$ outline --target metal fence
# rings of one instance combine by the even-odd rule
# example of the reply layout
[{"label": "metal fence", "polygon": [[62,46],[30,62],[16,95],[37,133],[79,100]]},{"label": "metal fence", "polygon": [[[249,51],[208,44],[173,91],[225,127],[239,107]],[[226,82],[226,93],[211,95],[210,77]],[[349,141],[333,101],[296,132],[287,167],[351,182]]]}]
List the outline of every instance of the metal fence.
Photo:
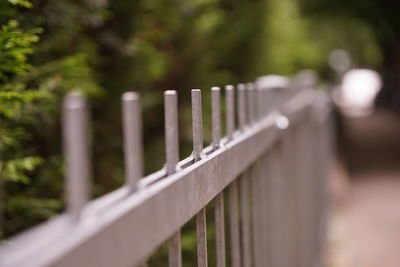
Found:
[{"label": "metal fence", "polygon": [[[89,201],[90,162],[88,155],[87,128],[88,117],[84,98],[73,93],[65,98],[63,110],[63,122],[66,165],[66,180],[67,209],[65,213],[24,233],[2,244],[0,248],[1,266],[147,266],[146,261],[158,246],[167,241],[169,249],[169,261],[165,266],[178,267],[182,266],[181,238],[180,233],[182,226],[195,216],[197,237],[197,261],[199,267],[210,266],[225,267],[228,261],[232,267],[244,266],[307,267],[320,265],[327,205],[327,171],[331,149],[330,108],[327,94],[315,89],[311,74],[306,72],[293,79],[277,76],[264,76],[251,83],[224,87],[225,106],[226,136],[221,135],[221,96],[220,87],[211,88],[212,104],[212,145],[203,148],[201,90],[192,90],[193,153],[189,158],[179,161],[178,114],[177,91],[165,91],[165,117],[166,163],[164,169],[143,178],[141,112],[139,95],[129,91],[122,96],[126,177],[126,185],[100,198]],[[215,218],[216,262],[207,262],[207,244],[206,207],[214,199]]]}]

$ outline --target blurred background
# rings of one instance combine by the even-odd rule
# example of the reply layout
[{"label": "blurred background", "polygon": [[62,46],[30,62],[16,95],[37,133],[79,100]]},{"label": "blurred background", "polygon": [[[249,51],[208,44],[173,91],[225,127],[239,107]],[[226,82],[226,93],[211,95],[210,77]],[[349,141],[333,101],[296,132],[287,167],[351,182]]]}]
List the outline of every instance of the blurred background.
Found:
[{"label": "blurred background", "polygon": [[[123,92],[131,90],[141,92],[144,120],[145,166],[147,174],[162,168],[164,162],[163,91],[169,89],[179,90],[181,159],[191,153],[190,88],[203,88],[203,103],[205,143],[211,141],[209,87],[253,81],[259,76],[267,74],[293,75],[304,69],[314,69],[319,75],[321,85],[331,92],[336,107],[338,156],[332,171],[332,220],[326,258],[329,266],[400,266],[400,254],[395,251],[400,241],[400,214],[396,204],[400,202],[400,120],[400,21],[398,14],[400,2],[387,0],[184,0],[0,0],[0,133],[2,220],[0,239],[4,239],[54,216],[63,210],[63,169],[60,121],[60,109],[62,98],[67,92],[78,91],[88,97],[91,105],[91,136],[94,180],[93,197],[102,195],[124,184],[120,97]],[[188,266],[195,257],[195,238],[189,234],[184,237],[183,244]],[[166,255],[160,250],[158,260]],[[194,231],[189,222],[187,232]]]}]

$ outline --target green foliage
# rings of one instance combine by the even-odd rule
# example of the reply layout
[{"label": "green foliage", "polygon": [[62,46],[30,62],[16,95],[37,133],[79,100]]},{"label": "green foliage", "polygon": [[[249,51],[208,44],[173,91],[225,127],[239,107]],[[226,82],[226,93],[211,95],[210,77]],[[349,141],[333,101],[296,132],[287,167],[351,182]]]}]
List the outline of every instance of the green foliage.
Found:
[{"label": "green foliage", "polygon": [[38,33],[40,33],[40,29],[35,29],[25,32],[18,28],[18,22],[15,20],[10,20],[7,24],[2,26],[0,30],[0,81],[6,82],[10,80],[10,75],[21,75],[26,73],[30,68],[30,66],[27,62],[27,55],[33,53],[32,44],[38,41]]},{"label": "green foliage", "polygon": [[28,8],[32,7],[32,3],[30,1],[26,0],[8,0],[8,2],[14,5],[18,5],[23,7]]},{"label": "green foliage", "polygon": [[24,157],[26,158],[10,160],[4,162],[3,170],[2,171],[4,175],[6,180],[18,183],[28,184],[30,183],[30,179],[26,172],[30,172],[34,170],[36,167],[42,163],[42,159],[38,157]]},{"label": "green foliage", "polygon": [[63,95],[70,90],[79,91],[88,96],[93,97],[101,95],[101,90],[94,78],[94,72],[88,60],[90,54],[82,51],[67,51],[61,56],[53,56],[51,51],[43,52],[42,47],[48,45],[38,41],[40,36],[45,36],[43,24],[33,24],[25,21],[36,17],[34,12],[23,17],[18,16],[19,12],[27,12],[27,8],[32,8],[31,3],[27,1],[17,1],[1,2],[0,21],[5,22],[0,28],[0,117],[1,121],[0,136],[0,151],[1,157],[0,174],[4,193],[2,197],[4,202],[4,224],[1,234],[7,236],[48,218],[59,212],[62,207],[61,175],[62,171],[60,152],[60,137],[58,132],[59,104]]},{"label": "green foliage", "polygon": [[290,75],[301,69],[318,69],[324,64],[326,53],[322,53],[318,46],[320,43],[316,42],[310,38],[310,33],[316,26],[302,17],[298,7],[298,2],[295,0],[284,0],[278,1],[274,0],[269,2],[268,10],[270,15],[266,17],[266,26],[265,30],[266,42],[266,54],[265,61],[268,62],[268,70],[279,74]]}]

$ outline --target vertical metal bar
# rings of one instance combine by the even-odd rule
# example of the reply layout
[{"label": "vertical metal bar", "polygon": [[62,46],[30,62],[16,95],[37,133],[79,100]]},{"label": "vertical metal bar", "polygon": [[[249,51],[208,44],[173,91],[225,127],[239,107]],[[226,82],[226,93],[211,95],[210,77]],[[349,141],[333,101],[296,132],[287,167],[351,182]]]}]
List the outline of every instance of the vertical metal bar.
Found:
[{"label": "vertical metal bar", "polygon": [[317,215],[317,224],[316,228],[318,229],[317,233],[316,250],[316,266],[322,266],[323,262],[323,251],[325,250],[327,226],[327,220],[329,195],[327,185],[328,179],[329,163],[331,162],[330,157],[332,155],[331,146],[332,138],[331,134],[335,132],[332,128],[330,113],[330,104],[326,96],[321,94],[319,97],[324,97],[318,99],[315,103],[315,109],[313,113],[314,125],[314,133],[316,134],[318,141],[318,150],[314,155],[315,161],[320,161],[319,168],[315,168],[317,173],[315,178],[317,186],[316,193],[318,214]]},{"label": "vertical metal bar", "polygon": [[[231,267],[241,267],[240,233],[239,203],[238,188],[238,184],[236,180],[231,183],[228,189],[229,205],[230,241]],[[235,97],[234,88],[231,84],[225,87],[226,93],[226,105],[227,107],[226,116],[228,136],[228,140],[232,140],[235,127]],[[244,113],[244,87],[242,83],[237,86],[238,92],[238,120],[240,129],[243,130],[245,122]]]},{"label": "vertical metal bar", "polygon": [[134,92],[127,92],[122,95],[123,113],[124,155],[126,178],[126,183],[129,188],[129,192],[131,193],[137,190],[137,182],[143,175],[143,159],[142,136],[142,123],[140,101],[140,96]]},{"label": "vertical metal bar", "polygon": [[226,117],[227,133],[228,139],[229,141],[233,139],[233,135],[235,128],[235,109],[234,92],[234,88],[232,85],[228,85],[225,87],[226,107]]},{"label": "vertical metal bar", "polygon": [[284,187],[285,209],[284,218],[286,229],[286,246],[287,255],[286,259],[289,266],[294,266],[298,261],[296,254],[296,242],[297,238],[296,229],[297,224],[296,223],[298,210],[295,208],[296,200],[296,189],[297,189],[295,177],[297,173],[294,162],[296,156],[297,150],[293,150],[295,145],[293,141],[294,132],[295,128],[290,126],[283,134],[282,147],[282,155],[284,167]]},{"label": "vertical metal bar", "polygon": [[263,97],[264,102],[263,107],[263,112],[264,116],[267,116],[273,108],[273,103],[271,98],[272,94],[271,90],[263,89],[261,89]]},{"label": "vertical metal bar", "polygon": [[[201,160],[201,155],[203,148],[202,123],[201,89],[194,89],[191,91],[192,105],[192,116],[193,138],[193,156],[195,162]],[[197,213],[196,218],[197,245],[197,253],[198,267],[207,267],[207,243],[206,220],[206,214],[205,212],[206,208],[204,207]]]},{"label": "vertical metal bar", "polygon": [[254,90],[253,85],[252,83],[248,83],[246,84],[247,94],[247,110],[248,120],[249,124],[253,124],[255,121],[255,111],[256,105],[254,95]]},{"label": "vertical metal bar", "polygon": [[193,153],[194,161],[198,161],[201,159],[201,155],[203,148],[202,124],[202,116],[201,95],[201,90],[199,89],[192,89],[191,93],[192,103],[192,115],[193,137]]},{"label": "vertical metal bar", "polygon": [[220,146],[221,132],[221,120],[220,99],[220,88],[218,87],[213,87],[211,88],[212,98],[212,136],[213,148],[217,150]]},{"label": "vertical metal bar", "polygon": [[270,209],[270,195],[269,191],[270,183],[269,185],[270,177],[269,173],[270,167],[269,154],[265,153],[262,157],[261,162],[260,183],[261,206],[262,210],[260,215],[262,219],[261,226],[261,231],[263,246],[261,247],[262,255],[261,259],[263,263],[263,266],[268,266],[268,267],[272,266],[271,261],[271,255],[270,257],[271,252],[270,237],[272,231],[270,222],[269,217],[271,216]]},{"label": "vertical metal bar", "polygon": [[239,206],[238,185],[237,180],[234,180],[229,187],[228,193],[229,201],[229,220],[230,226],[229,228],[230,232],[231,266],[234,267],[241,267],[241,261],[240,238],[240,227],[239,210]]},{"label": "vertical metal bar", "polygon": [[267,182],[268,185],[267,190],[267,195],[268,203],[267,201],[268,209],[268,227],[269,233],[268,238],[269,260],[270,266],[278,266],[277,262],[277,241],[276,243],[277,237],[277,229],[276,225],[277,219],[276,207],[277,197],[276,199],[277,194],[276,177],[275,173],[276,149],[275,147],[272,147],[267,155],[268,159],[268,166],[267,173],[268,177]]},{"label": "vertical metal bar", "polygon": [[[251,261],[250,234],[249,209],[250,209],[249,200],[249,189],[248,185],[249,175],[247,170],[241,176],[239,180],[240,190],[239,189],[240,197],[241,223],[241,227],[242,261],[241,266],[248,267],[251,265]],[[239,128],[243,131],[249,122],[249,111],[248,94],[246,94],[246,86],[243,84],[238,84],[238,101],[239,123]]]},{"label": "vertical metal bar", "polygon": [[312,259],[313,248],[312,243],[313,225],[312,216],[313,202],[311,196],[313,194],[312,189],[312,174],[310,168],[311,168],[310,155],[311,151],[309,150],[314,146],[310,143],[315,141],[309,138],[313,138],[312,133],[309,128],[308,123],[302,123],[299,127],[298,145],[297,147],[298,151],[304,151],[301,158],[299,163],[301,167],[301,172],[299,173],[301,181],[299,185],[301,197],[301,211],[302,209],[301,218],[301,233],[302,245],[301,250],[300,261],[303,267],[309,266],[313,264]]},{"label": "vertical metal bar", "polygon": [[197,244],[197,253],[198,267],[206,267],[208,266],[207,253],[207,242],[206,221],[206,208],[204,207],[198,212],[196,216],[196,220]]},{"label": "vertical metal bar", "polygon": [[262,107],[262,113],[265,118],[268,114],[271,108],[269,102],[270,104],[269,97],[269,90],[268,90],[261,88],[260,89],[261,93],[263,102]]},{"label": "vertical metal bar", "polygon": [[286,140],[285,133],[282,133],[283,139],[280,144],[280,156],[279,161],[280,161],[279,165],[281,193],[280,192],[281,205],[280,210],[281,208],[281,212],[282,240],[282,251],[281,258],[283,266],[291,266],[290,259],[291,261],[290,244],[289,236],[290,234],[290,217],[289,213],[291,212],[290,208],[289,195],[290,194],[289,190],[287,170],[289,163],[287,155],[285,149],[285,144]]},{"label": "vertical metal bar", "polygon": [[[142,135],[142,124],[140,100],[140,96],[135,92],[126,92],[122,95],[123,123],[124,156],[126,181],[125,182],[129,189],[129,193],[134,193],[137,189],[137,183],[143,175],[143,158]],[[147,267],[148,265],[145,261],[141,264],[135,267]]]},{"label": "vertical metal bar", "polygon": [[[124,157],[126,181],[125,182],[129,189],[129,193],[134,193],[137,189],[137,183],[143,175],[143,158],[142,135],[142,124],[140,100],[140,96],[135,92],[125,92],[122,96],[123,120],[123,129],[124,151]],[[137,267],[148,267],[147,261],[142,263],[135,266]]]},{"label": "vertical metal bar", "polygon": [[244,84],[239,84],[237,85],[238,95],[238,108],[239,126],[240,130],[244,130],[246,123],[246,93]]},{"label": "vertical metal bar", "polygon": [[[320,125],[322,121],[324,110],[319,106],[314,103],[313,110],[309,115],[309,117],[306,123],[308,131],[308,146],[312,142],[319,145],[313,147],[309,152],[308,162],[308,166],[310,178],[311,195],[309,201],[311,209],[312,222],[310,227],[312,232],[310,258],[310,262],[316,266],[321,263],[321,244],[319,243],[320,237],[320,230],[322,225],[321,216],[321,208],[323,204],[322,194],[323,188],[321,187],[324,174],[323,168],[325,164],[324,149],[325,151]],[[317,168],[314,164],[318,161]],[[322,99],[318,99],[319,103]]]},{"label": "vertical metal bar", "polygon": [[[168,176],[176,172],[177,168],[177,164],[179,160],[179,150],[178,127],[177,98],[177,94],[175,90],[169,90],[164,93],[165,109],[165,125],[166,147],[166,171]],[[181,238],[180,229],[169,239],[169,267],[182,267],[181,242]]]},{"label": "vertical metal bar", "polygon": [[[215,198],[215,214],[216,248],[216,253],[217,267],[226,267],[225,242],[225,236],[224,213],[224,200],[223,191]],[[213,139],[213,143],[214,149],[218,148],[220,144],[221,118],[220,117],[221,112],[220,109],[220,88],[216,87],[212,87],[212,123]]]},{"label": "vertical metal bar", "polygon": [[177,168],[177,164],[179,160],[179,138],[178,133],[179,131],[178,127],[177,94],[175,90],[169,90],[165,91],[164,95],[165,107],[164,105],[165,113],[165,132],[166,154],[166,170],[168,175],[175,173]]},{"label": "vertical metal bar", "polygon": [[249,191],[250,169],[244,172],[239,180],[240,186],[240,191],[239,189],[240,197],[241,223],[241,230],[242,252],[242,267],[251,267],[251,240],[250,217],[250,200]]},{"label": "vertical metal bar", "polygon": [[262,157],[258,162],[257,161],[251,170],[251,196],[252,218],[252,241],[253,261],[254,267],[260,267],[264,266],[262,259],[263,248],[262,237],[263,232],[262,229],[262,211],[261,209],[262,201],[260,192],[261,188],[261,183],[260,179],[261,173],[261,168],[260,164],[262,163]]},{"label": "vertical metal bar", "polygon": [[82,210],[89,199],[89,183],[90,177],[89,164],[90,166],[88,147],[88,113],[86,101],[80,94],[72,93],[65,97],[63,107],[63,127],[64,143],[66,166],[67,212],[71,215],[74,220],[79,220]]},{"label": "vertical metal bar", "polygon": [[257,110],[257,116],[258,120],[261,120],[264,116],[264,111],[265,107],[264,107],[266,103],[264,99],[264,92],[256,82],[254,87],[257,93],[256,92]]},{"label": "vertical metal bar", "polygon": [[262,104],[262,97],[260,89],[257,87],[255,83],[253,83],[254,93],[255,112],[256,121],[257,120],[261,120],[262,116],[261,106]]},{"label": "vertical metal bar", "polygon": [[215,215],[216,247],[216,255],[217,267],[225,267],[226,265],[225,239],[225,232],[224,211],[224,201],[223,192],[222,192],[216,197],[215,202]]},{"label": "vertical metal bar", "polygon": [[282,259],[284,256],[283,250],[282,248],[284,235],[282,229],[282,211],[282,179],[280,171],[280,148],[278,144],[272,148],[269,160],[271,164],[270,167],[270,180],[269,178],[270,185],[269,189],[270,201],[271,204],[270,209],[270,246],[271,251],[270,255],[271,259],[271,266],[282,267],[287,267],[282,264]]},{"label": "vertical metal bar", "polygon": [[256,123],[257,122],[259,118],[258,109],[258,98],[257,100],[258,95],[258,91],[254,83],[251,83],[252,91],[253,92],[252,94],[253,112],[253,119]]},{"label": "vertical metal bar", "polygon": [[181,238],[181,234],[179,229],[169,240],[168,248],[169,250],[169,267],[181,267],[182,265]]}]

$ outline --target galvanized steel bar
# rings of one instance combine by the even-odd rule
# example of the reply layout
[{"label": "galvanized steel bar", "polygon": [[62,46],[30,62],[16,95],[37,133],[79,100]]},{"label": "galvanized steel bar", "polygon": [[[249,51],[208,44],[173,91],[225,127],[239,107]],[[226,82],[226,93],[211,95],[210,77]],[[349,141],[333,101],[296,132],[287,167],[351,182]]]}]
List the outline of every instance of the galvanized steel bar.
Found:
[{"label": "galvanized steel bar", "polygon": [[246,117],[246,94],[245,85],[243,84],[239,84],[237,85],[238,99],[238,117],[239,127],[241,131],[243,131],[246,125],[247,120]]},{"label": "galvanized steel bar", "polygon": [[[192,116],[193,138],[193,157],[195,162],[200,160],[203,148],[202,123],[201,89],[191,89],[192,107]],[[207,267],[207,240],[206,221],[205,206],[196,214],[196,221],[197,243],[197,253],[198,267]]]},{"label": "galvanized steel bar", "polygon": [[241,227],[242,261],[242,267],[249,267],[252,265],[251,250],[251,240],[250,209],[251,209],[249,192],[250,188],[249,183],[251,178],[250,176],[251,170],[246,170],[239,180],[240,190],[239,189],[240,199],[240,205],[241,223]]},{"label": "galvanized steel bar", "polygon": [[[240,225],[238,220],[239,216],[238,211],[239,207],[237,203],[238,201],[238,190],[236,182],[231,185],[230,192],[230,210],[231,220],[230,218],[231,226],[231,244],[232,266],[242,266],[241,260],[240,245],[239,241],[240,239],[239,235],[240,233]],[[246,108],[246,89],[244,84],[237,84],[238,96],[238,116],[239,128],[243,131],[247,121]],[[229,101],[228,107],[233,110],[234,103],[233,96],[233,88],[228,86],[227,95],[227,101]],[[232,127],[233,122],[235,118],[229,117],[228,122],[231,122],[228,125],[228,133],[229,131],[229,126]],[[228,112],[228,114],[232,114],[234,112]]]},{"label": "galvanized steel bar", "polygon": [[[246,170],[241,176],[239,180],[239,184],[240,204],[240,215],[241,221],[240,225],[241,233],[241,240],[242,258],[241,266],[246,267],[250,267],[251,263],[251,259],[250,222],[250,216],[249,214],[250,210],[249,183],[250,177],[249,170]],[[243,84],[238,85],[239,118],[241,118],[240,124],[240,128],[243,130],[245,126],[250,124],[252,115],[250,111],[250,104],[249,99],[251,99],[249,91],[247,86]]]},{"label": "galvanized steel bar", "polygon": [[207,241],[206,220],[206,208],[204,207],[197,213],[196,218],[196,222],[197,244],[197,266],[200,267],[206,267],[208,266],[207,247]]},{"label": "galvanized steel bar", "polygon": [[201,90],[199,89],[192,89],[191,91],[192,105],[192,116],[193,138],[193,157],[195,162],[200,160],[203,148],[202,124],[202,113],[201,94]]},{"label": "galvanized steel bar", "polygon": [[320,143],[320,150],[315,154],[316,161],[321,160],[322,162],[319,168],[319,171],[316,178],[319,184],[318,203],[320,203],[319,207],[318,222],[318,236],[317,245],[319,262],[316,263],[322,266],[324,258],[323,252],[326,251],[327,240],[326,233],[328,232],[329,208],[330,195],[329,184],[329,172],[332,170],[330,165],[333,161],[331,157],[334,155],[334,134],[335,136],[334,123],[330,107],[330,98],[323,94],[320,94],[316,109],[314,115],[318,138]]},{"label": "galvanized steel bar", "polygon": [[251,170],[251,200],[252,216],[251,220],[252,226],[252,241],[253,267],[261,267],[265,266],[262,258],[262,254],[265,253],[262,238],[263,233],[262,224],[262,204],[263,206],[261,191],[262,187],[261,180],[261,172],[262,166],[259,165],[262,163],[261,159],[257,162],[255,164]]},{"label": "galvanized steel bar", "polygon": [[123,119],[124,154],[126,182],[129,188],[129,192],[131,193],[137,190],[137,184],[139,179],[143,177],[143,164],[142,131],[142,123],[140,102],[140,98],[138,94],[134,92],[127,92],[122,95]]},{"label": "galvanized steel bar", "polygon": [[67,201],[66,199],[67,211],[75,221],[79,219],[82,211],[89,199],[89,190],[90,186],[89,181],[90,180],[88,142],[88,113],[86,101],[83,96],[77,93],[71,93],[65,97],[63,108],[63,123],[64,149],[66,165],[66,180],[65,178]]},{"label": "galvanized steel bar", "polygon": [[234,87],[231,85],[226,85],[225,88],[226,109],[226,117],[227,135],[228,141],[232,140],[235,129],[235,101],[234,97],[235,97]]},{"label": "galvanized steel bar", "polygon": [[229,203],[229,221],[230,225],[229,229],[230,231],[230,247],[231,263],[232,267],[241,267],[241,260],[240,237],[240,228],[239,205],[239,200],[238,183],[235,179],[231,184],[228,189]]},{"label": "galvanized steel bar", "polygon": [[[225,267],[226,263],[225,246],[225,234],[224,211],[224,196],[223,191],[215,198],[215,205],[214,209],[215,215],[215,227],[216,249],[216,255],[217,267]],[[212,121],[213,143],[213,150],[220,148],[221,123],[220,97],[220,87],[214,87],[211,89],[212,93]]]},{"label": "galvanized steel bar", "polygon": [[[298,188],[298,192],[297,196],[298,208],[302,211],[299,213],[298,234],[299,232],[298,249],[298,265],[301,267],[308,267],[309,261],[308,263],[307,257],[309,246],[307,239],[309,234],[307,230],[309,223],[308,219],[309,207],[307,202],[307,198],[308,190],[309,185],[307,181],[308,180],[308,176],[305,171],[306,165],[304,160],[306,155],[302,155],[302,157],[296,160],[296,168],[298,168],[297,177],[298,182],[297,186]],[[294,150],[303,149],[305,144],[305,133],[302,125],[299,125],[296,130],[295,141],[295,145]],[[307,153],[305,150],[303,153]]]},{"label": "galvanized steel bar", "polygon": [[[177,169],[177,165],[179,160],[179,139],[178,135],[179,129],[178,130],[177,94],[175,90],[169,90],[164,93],[165,109],[165,125],[166,147],[166,169],[167,175],[171,175],[175,173]],[[182,267],[181,242],[181,238],[180,229],[176,232],[175,232],[169,240],[168,248],[169,250],[169,267]]]},{"label": "galvanized steel bar", "polygon": [[281,189],[282,178],[280,175],[279,161],[280,153],[279,144],[276,144],[270,151],[270,174],[270,186],[269,190],[270,198],[269,197],[270,203],[270,239],[271,251],[270,256],[271,266],[281,267],[285,267],[282,262],[282,258],[285,256],[283,252],[283,241],[282,218],[282,187]]},{"label": "galvanized steel bar", "polygon": [[221,119],[220,98],[220,88],[218,87],[212,87],[211,89],[212,105],[212,137],[213,147],[214,149],[218,149],[220,145],[221,133]]},{"label": "galvanized steel bar", "polygon": [[285,199],[286,207],[285,218],[287,230],[286,238],[287,237],[285,248],[287,248],[287,256],[288,266],[295,266],[299,262],[297,256],[297,230],[296,228],[298,224],[297,219],[298,208],[296,210],[296,195],[298,191],[297,184],[297,171],[295,167],[294,161],[300,156],[303,156],[304,150],[301,155],[296,154],[297,150],[293,150],[295,145],[294,140],[294,133],[295,127],[288,127],[283,135],[282,142],[282,158],[284,162],[284,181]]},{"label": "galvanized steel bar", "polygon": [[281,254],[280,254],[282,266],[291,266],[290,242],[291,242],[289,235],[290,229],[290,217],[289,213],[291,212],[290,207],[289,187],[288,181],[289,177],[287,175],[286,165],[288,162],[285,151],[285,133],[283,133],[283,137],[279,145],[279,155],[278,159],[279,163],[280,195],[280,223],[282,232],[281,233]]},{"label": "galvanized steel bar", "polygon": [[173,234],[170,238],[168,242],[168,251],[169,255],[168,260],[168,266],[171,267],[181,267],[182,265],[182,257],[181,238],[181,233],[179,229],[178,231]]},{"label": "galvanized steel bar", "polygon": [[165,128],[165,133],[166,155],[166,171],[168,175],[175,173],[177,168],[177,164],[179,160],[179,138],[178,131],[179,133],[178,122],[178,110],[177,94],[175,90],[169,90],[164,92],[164,96]]},{"label": "galvanized steel bar", "polygon": [[262,230],[261,229],[262,242],[263,244],[261,248],[262,253],[261,259],[264,266],[272,266],[271,261],[271,246],[270,242],[271,228],[269,217],[273,215],[270,212],[270,195],[269,191],[270,187],[270,177],[269,173],[270,167],[269,154],[269,150],[261,157],[260,166],[260,182],[261,210],[261,215],[260,213]]},{"label": "galvanized steel bar", "polygon": [[226,265],[225,239],[225,235],[224,202],[224,196],[222,191],[216,198],[215,201],[215,227],[216,249],[216,266],[219,267],[225,267]]},{"label": "galvanized steel bar", "polygon": [[247,115],[249,124],[254,124],[256,120],[256,103],[255,92],[253,83],[248,83],[246,84],[247,98]]}]

